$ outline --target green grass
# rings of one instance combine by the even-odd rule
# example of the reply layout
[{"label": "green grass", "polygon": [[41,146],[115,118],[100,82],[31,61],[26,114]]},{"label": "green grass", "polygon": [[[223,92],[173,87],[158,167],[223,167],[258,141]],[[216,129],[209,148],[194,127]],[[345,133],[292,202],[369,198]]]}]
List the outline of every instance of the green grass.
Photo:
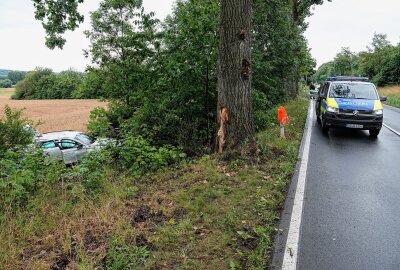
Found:
[{"label": "green grass", "polygon": [[387,96],[388,99],[387,100],[385,103],[388,105],[400,108],[400,86],[388,86],[386,87],[380,88],[379,91],[380,95]]},{"label": "green grass", "polygon": [[260,151],[257,158],[244,158],[226,162],[219,161],[213,156],[206,156],[182,167],[139,178],[133,178],[111,169],[107,170],[107,182],[103,193],[91,198],[84,194],[82,184],[73,182],[49,184],[41,189],[40,193],[20,213],[6,213],[0,220],[0,265],[6,269],[48,269],[52,266],[67,263],[71,269],[98,269],[106,265],[108,269],[118,269],[129,264],[139,269],[265,269],[268,262],[287,188],[293,174],[306,118],[308,99],[300,99],[285,104],[290,120],[286,130],[286,139],[279,138],[279,127],[276,122],[276,109],[267,112],[268,128],[257,135]]},{"label": "green grass", "polygon": [[398,107],[400,108],[400,95],[390,95],[389,97],[388,95],[388,99],[386,103],[386,104],[391,106]]},{"label": "green grass", "polygon": [[0,88],[0,97],[10,97],[14,94],[15,90],[14,88]]}]

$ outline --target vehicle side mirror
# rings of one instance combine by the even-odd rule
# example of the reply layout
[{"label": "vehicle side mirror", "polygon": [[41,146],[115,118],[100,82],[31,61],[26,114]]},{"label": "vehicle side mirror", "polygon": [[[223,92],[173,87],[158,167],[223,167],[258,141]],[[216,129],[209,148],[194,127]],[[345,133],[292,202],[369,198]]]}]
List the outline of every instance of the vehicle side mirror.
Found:
[{"label": "vehicle side mirror", "polygon": [[387,97],[385,96],[381,96],[380,99],[380,101],[384,102],[387,101]]}]

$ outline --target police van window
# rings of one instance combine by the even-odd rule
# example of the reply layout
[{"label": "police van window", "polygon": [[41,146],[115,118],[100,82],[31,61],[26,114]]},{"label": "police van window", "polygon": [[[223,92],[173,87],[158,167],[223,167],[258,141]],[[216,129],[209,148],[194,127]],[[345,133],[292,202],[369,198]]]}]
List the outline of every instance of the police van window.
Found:
[{"label": "police van window", "polygon": [[370,99],[374,100],[378,99],[378,97],[375,88],[372,84],[366,84],[346,83],[335,83],[332,88],[329,94],[329,97],[334,98],[339,98],[362,99]]},{"label": "police van window", "polygon": [[326,97],[327,95],[327,94],[329,87],[329,83],[325,83],[321,93],[321,97]]}]

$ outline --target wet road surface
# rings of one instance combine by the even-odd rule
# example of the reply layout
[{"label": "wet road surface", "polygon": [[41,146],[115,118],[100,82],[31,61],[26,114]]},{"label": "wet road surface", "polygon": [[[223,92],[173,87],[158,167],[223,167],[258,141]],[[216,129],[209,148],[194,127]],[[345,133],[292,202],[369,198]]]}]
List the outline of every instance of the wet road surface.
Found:
[{"label": "wet road surface", "polygon": [[[311,270],[316,269],[400,269],[400,137],[383,126],[378,139],[369,138],[368,131],[359,131],[334,129],[330,130],[328,135],[323,135],[320,127],[314,118],[312,132],[301,228],[297,269]],[[384,108],[384,122],[391,127],[400,131],[400,112]]]}]

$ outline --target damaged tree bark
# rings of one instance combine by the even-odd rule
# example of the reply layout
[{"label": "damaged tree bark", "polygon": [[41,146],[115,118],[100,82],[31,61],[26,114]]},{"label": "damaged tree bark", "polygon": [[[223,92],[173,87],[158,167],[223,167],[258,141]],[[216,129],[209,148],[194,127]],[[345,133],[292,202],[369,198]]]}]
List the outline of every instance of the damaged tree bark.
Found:
[{"label": "damaged tree bark", "polygon": [[218,116],[217,145],[218,153],[222,154],[223,152],[240,151],[244,145],[253,144],[255,134],[252,103],[251,86],[251,40],[250,36],[251,30],[251,0],[221,0],[221,12],[219,54],[218,61]]}]

